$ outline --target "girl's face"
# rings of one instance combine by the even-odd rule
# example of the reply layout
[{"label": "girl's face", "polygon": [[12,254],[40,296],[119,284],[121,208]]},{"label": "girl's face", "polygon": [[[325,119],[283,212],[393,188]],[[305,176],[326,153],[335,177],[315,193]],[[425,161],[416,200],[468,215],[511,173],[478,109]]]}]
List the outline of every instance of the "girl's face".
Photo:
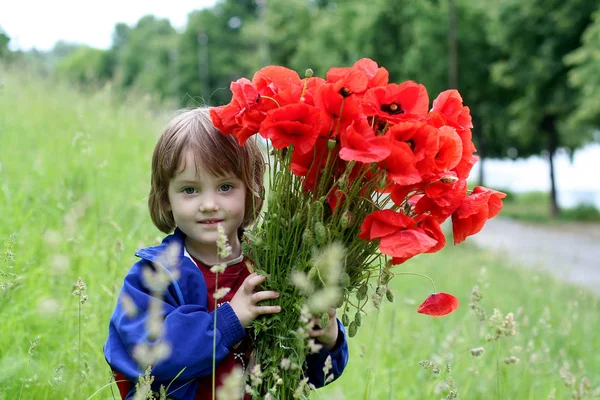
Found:
[{"label": "girl's face", "polygon": [[232,253],[229,259],[235,258],[241,254],[241,247],[237,232],[244,219],[246,188],[243,182],[234,175],[219,177],[210,174],[201,168],[197,170],[192,152],[188,150],[183,153],[182,160],[185,164],[185,168],[170,181],[168,192],[169,205],[176,224],[186,236],[186,248],[191,254],[209,264],[216,264],[217,257],[218,224],[222,224],[232,249]]}]

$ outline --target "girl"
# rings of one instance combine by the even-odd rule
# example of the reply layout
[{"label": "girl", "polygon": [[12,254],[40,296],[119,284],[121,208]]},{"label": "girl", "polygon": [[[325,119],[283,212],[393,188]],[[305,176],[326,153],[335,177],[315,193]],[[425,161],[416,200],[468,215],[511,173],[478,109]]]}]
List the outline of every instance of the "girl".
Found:
[{"label": "girl", "polygon": [[[279,298],[277,292],[259,289],[266,278],[250,271],[251,262],[241,254],[241,240],[244,228],[250,225],[259,214],[262,204],[264,162],[258,147],[250,141],[240,147],[233,136],[221,134],[212,124],[207,108],[184,111],[170,123],[159,139],[153,154],[149,207],[152,220],[158,229],[169,235],[158,246],[141,249],[135,254],[142,259],[135,263],[125,278],[116,308],[110,320],[109,333],[104,349],[105,356],[115,375],[122,398],[131,399],[135,393],[134,383],[148,365],[152,366],[150,374],[154,377],[153,390],[168,386],[167,397],[175,399],[212,399],[212,376],[214,372],[217,388],[237,364],[247,370],[252,348],[246,330],[259,315],[281,312],[279,305],[260,305],[260,301]],[[324,346],[320,351],[307,357],[305,370],[310,382],[317,387],[324,385],[323,366],[328,355],[332,360],[332,372],[335,378],[341,374],[348,360],[348,350],[344,329],[332,310],[329,324],[322,329],[313,329],[308,333]],[[231,251],[218,257],[217,242],[222,235],[226,235]],[[213,265],[223,262],[227,265],[225,271],[218,274],[218,288]],[[213,372],[213,342],[216,338],[216,368]],[[215,298],[219,304],[215,327]],[[226,287],[231,289],[227,294],[217,289]]]}]

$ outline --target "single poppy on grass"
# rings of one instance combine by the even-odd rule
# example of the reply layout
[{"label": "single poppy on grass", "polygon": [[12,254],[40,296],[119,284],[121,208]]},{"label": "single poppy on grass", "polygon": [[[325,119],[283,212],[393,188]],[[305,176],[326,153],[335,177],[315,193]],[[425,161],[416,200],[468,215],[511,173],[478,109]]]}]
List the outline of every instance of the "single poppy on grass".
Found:
[{"label": "single poppy on grass", "polygon": [[441,316],[449,314],[456,310],[459,306],[459,302],[457,298],[449,294],[440,292],[431,294],[419,307],[417,311],[419,313],[434,316]]}]

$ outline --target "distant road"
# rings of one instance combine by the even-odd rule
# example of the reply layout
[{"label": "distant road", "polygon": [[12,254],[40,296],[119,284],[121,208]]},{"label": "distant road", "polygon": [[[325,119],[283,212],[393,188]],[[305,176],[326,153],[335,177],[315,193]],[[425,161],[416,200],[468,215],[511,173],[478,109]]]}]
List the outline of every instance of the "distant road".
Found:
[{"label": "distant road", "polygon": [[537,268],[542,267],[561,279],[588,287],[600,294],[600,224],[567,223],[561,224],[542,225],[532,224],[497,217],[488,221],[481,232],[469,238],[472,242],[481,247],[502,253],[511,259],[527,267]]}]

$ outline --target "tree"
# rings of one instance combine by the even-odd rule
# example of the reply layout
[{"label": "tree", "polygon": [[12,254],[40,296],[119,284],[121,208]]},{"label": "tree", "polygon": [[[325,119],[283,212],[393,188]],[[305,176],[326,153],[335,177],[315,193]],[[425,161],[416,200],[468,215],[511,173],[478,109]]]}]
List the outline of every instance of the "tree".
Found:
[{"label": "tree", "polygon": [[68,79],[80,85],[86,85],[101,84],[107,81],[111,76],[111,69],[109,63],[108,51],[93,48],[86,46],[80,46],[58,61],[57,68],[58,75]]},{"label": "tree", "polygon": [[8,45],[10,41],[10,37],[6,34],[2,28],[1,26],[0,29],[0,59],[8,59],[10,54],[10,51]]},{"label": "tree", "polygon": [[571,67],[569,74],[569,81],[577,90],[577,102],[576,109],[569,120],[569,124],[575,129],[580,129],[584,131],[595,130],[600,129],[600,75],[598,67],[600,64],[600,8],[593,14],[593,23],[589,25],[582,35],[582,46],[567,55],[565,58],[567,65]]},{"label": "tree", "polygon": [[141,18],[134,27],[128,29],[124,24],[116,24],[113,36],[112,56],[111,63],[116,59],[116,65],[114,73],[115,79],[119,85],[126,88],[134,87],[150,93],[155,93],[162,99],[172,96],[177,92],[173,83],[176,78],[173,73],[173,61],[172,52],[177,42],[177,34],[168,19],[159,19],[152,15],[148,15]]},{"label": "tree", "polygon": [[509,0],[498,3],[498,12],[490,31],[495,44],[502,50],[502,59],[494,63],[492,73],[495,82],[503,87],[516,93],[512,99],[508,108],[509,116],[508,133],[521,147],[535,151],[545,148],[549,163],[551,187],[551,214],[556,217],[559,213],[554,165],[554,157],[558,148],[563,147],[575,149],[582,145],[591,138],[582,131],[572,129],[567,122],[574,111],[577,101],[577,93],[569,83],[567,78],[572,67],[564,62],[564,57],[575,50],[580,46],[582,35],[590,23],[593,11],[598,8],[595,2],[584,0],[574,0],[566,2],[558,0]]},{"label": "tree", "polygon": [[[414,80],[425,85],[431,97],[447,89],[455,88],[460,91],[465,105],[470,107],[474,123],[473,134],[479,157],[480,181],[484,178],[483,169],[484,159],[490,157],[506,157],[511,146],[504,134],[506,119],[503,113],[509,91],[491,83],[490,66],[500,55],[500,51],[490,43],[485,28],[490,19],[489,4],[480,4],[471,0],[458,0],[453,3],[428,0],[408,3],[395,13],[396,2],[388,0],[381,0],[378,4],[378,14],[370,33],[373,42],[378,43],[373,49],[373,57],[390,71],[390,77],[392,81]],[[449,30],[454,25],[455,41],[449,41]],[[520,149],[520,154],[526,154],[525,149]]]},{"label": "tree", "polygon": [[258,50],[255,44],[249,46],[241,33],[243,27],[256,19],[256,2],[252,0],[237,1],[231,0],[218,2],[213,8],[194,11],[188,15],[188,23],[180,38],[178,45],[178,59],[179,93],[186,94],[181,97],[183,104],[197,103],[212,104],[222,104],[229,101],[230,95],[228,90],[230,82],[250,73],[256,66],[248,67],[248,62]]}]

